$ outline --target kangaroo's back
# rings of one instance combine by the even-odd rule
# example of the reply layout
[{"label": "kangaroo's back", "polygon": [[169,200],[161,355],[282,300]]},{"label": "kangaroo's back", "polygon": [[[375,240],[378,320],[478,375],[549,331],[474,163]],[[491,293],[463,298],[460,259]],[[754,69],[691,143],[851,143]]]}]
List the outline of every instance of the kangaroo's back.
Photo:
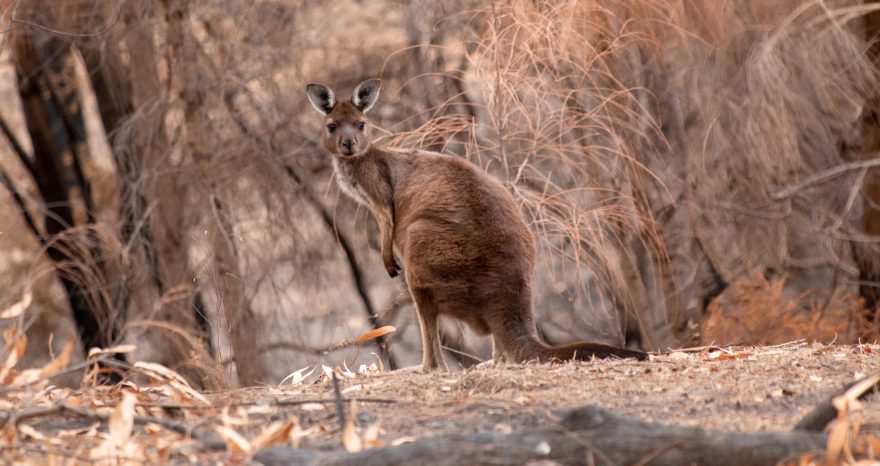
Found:
[{"label": "kangaroo's back", "polygon": [[[390,169],[394,179],[395,243],[403,256],[420,262],[419,256],[431,256],[433,267],[445,269],[446,276],[460,278],[470,282],[478,275],[490,280],[502,269],[531,277],[535,260],[535,242],[519,208],[510,194],[498,181],[471,163],[460,158],[421,151],[402,151],[381,149],[391,161],[390,166],[403,166],[402,170]],[[496,273],[487,275],[488,270]]]}]

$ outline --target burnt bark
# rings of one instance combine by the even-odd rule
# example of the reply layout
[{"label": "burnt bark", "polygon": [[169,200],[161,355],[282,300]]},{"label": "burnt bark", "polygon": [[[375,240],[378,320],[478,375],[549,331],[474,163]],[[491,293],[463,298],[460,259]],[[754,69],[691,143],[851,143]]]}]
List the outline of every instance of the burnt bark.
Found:
[{"label": "burnt bark", "polygon": [[[58,266],[58,277],[64,288],[85,351],[95,346],[108,346],[115,340],[117,331],[110,321],[109,309],[103,309],[100,303],[101,283],[87,283],[76,271],[76,267],[102,267],[90,252],[99,247],[97,238],[89,234],[75,238],[64,234],[69,228],[92,224],[94,211],[90,184],[83,173],[82,162],[88,149],[80,95],[74,69],[74,53],[70,43],[54,37],[46,38],[21,34],[16,39],[15,48],[17,67],[18,88],[22,101],[26,125],[34,150],[32,158],[25,158],[22,150],[17,151],[25,168],[30,172],[41,198],[45,238],[40,238],[46,245],[47,256]],[[76,244],[84,240],[89,244]]]}]

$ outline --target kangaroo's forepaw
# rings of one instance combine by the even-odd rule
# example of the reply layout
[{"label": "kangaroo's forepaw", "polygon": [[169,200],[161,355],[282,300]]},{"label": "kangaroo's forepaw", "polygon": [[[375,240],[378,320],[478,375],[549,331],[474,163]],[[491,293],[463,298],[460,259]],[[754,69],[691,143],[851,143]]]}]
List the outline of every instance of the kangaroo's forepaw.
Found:
[{"label": "kangaroo's forepaw", "polygon": [[398,276],[401,269],[399,265],[396,263],[397,262],[393,260],[389,263],[385,263],[386,270],[391,278]]}]

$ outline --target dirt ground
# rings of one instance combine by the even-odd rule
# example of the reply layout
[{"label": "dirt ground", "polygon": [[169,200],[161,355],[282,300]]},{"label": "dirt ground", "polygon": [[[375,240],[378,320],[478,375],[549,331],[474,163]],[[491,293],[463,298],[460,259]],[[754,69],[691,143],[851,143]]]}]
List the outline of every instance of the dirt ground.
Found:
[{"label": "dirt ground", "polygon": [[[339,387],[343,398],[362,400],[345,403],[346,416],[354,421],[347,431],[340,429],[332,382],[322,375],[321,367],[304,379],[293,377],[282,386],[252,388],[212,394],[191,394],[167,380],[161,384],[133,378],[116,387],[97,386],[84,390],[60,390],[47,387],[37,393],[0,393],[0,415],[27,413],[4,427],[0,462],[40,464],[70,464],[98,460],[98,464],[189,463],[243,463],[262,446],[292,444],[308,450],[338,450],[346,447],[363,448],[395,445],[424,437],[456,433],[525,431],[554,426],[564,411],[590,404],[646,420],[667,424],[737,431],[788,430],[811,409],[849,381],[880,372],[880,345],[828,346],[798,342],[774,347],[710,349],[653,356],[650,361],[612,360],[477,368],[462,372],[424,373],[359,373],[340,376]],[[862,434],[880,435],[880,396],[869,394],[853,417],[860,417]],[[133,395],[128,416],[136,417],[130,434],[121,433],[112,424],[125,416],[123,391]],[[116,453],[130,459],[129,463],[101,461],[112,439],[117,438]],[[88,410],[77,415],[48,408],[61,402]],[[173,431],[184,426],[189,435]]]},{"label": "dirt ground", "polygon": [[[790,430],[801,417],[845,384],[866,375],[880,373],[880,345],[836,346],[794,344],[771,348],[741,348],[657,356],[646,362],[630,360],[600,360],[559,364],[514,365],[435,374],[384,374],[346,380],[340,386],[348,397],[391,399],[394,403],[358,403],[358,420],[363,426],[381,420],[383,442],[390,444],[401,438],[485,431],[512,431],[552,426],[563,411],[590,404],[650,421],[677,425],[737,431]],[[862,432],[880,433],[880,396],[867,397],[863,405]],[[286,397],[331,397],[330,384],[284,389]],[[305,440],[303,446],[328,446],[339,441],[330,430]]]}]

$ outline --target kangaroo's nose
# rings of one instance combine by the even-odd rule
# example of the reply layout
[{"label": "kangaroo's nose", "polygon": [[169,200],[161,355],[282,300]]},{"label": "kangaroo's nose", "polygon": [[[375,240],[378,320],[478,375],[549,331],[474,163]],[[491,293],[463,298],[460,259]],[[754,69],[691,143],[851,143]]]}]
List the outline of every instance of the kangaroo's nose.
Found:
[{"label": "kangaroo's nose", "polygon": [[353,152],[353,149],[356,143],[352,140],[342,140],[341,144],[343,151],[349,154]]}]

